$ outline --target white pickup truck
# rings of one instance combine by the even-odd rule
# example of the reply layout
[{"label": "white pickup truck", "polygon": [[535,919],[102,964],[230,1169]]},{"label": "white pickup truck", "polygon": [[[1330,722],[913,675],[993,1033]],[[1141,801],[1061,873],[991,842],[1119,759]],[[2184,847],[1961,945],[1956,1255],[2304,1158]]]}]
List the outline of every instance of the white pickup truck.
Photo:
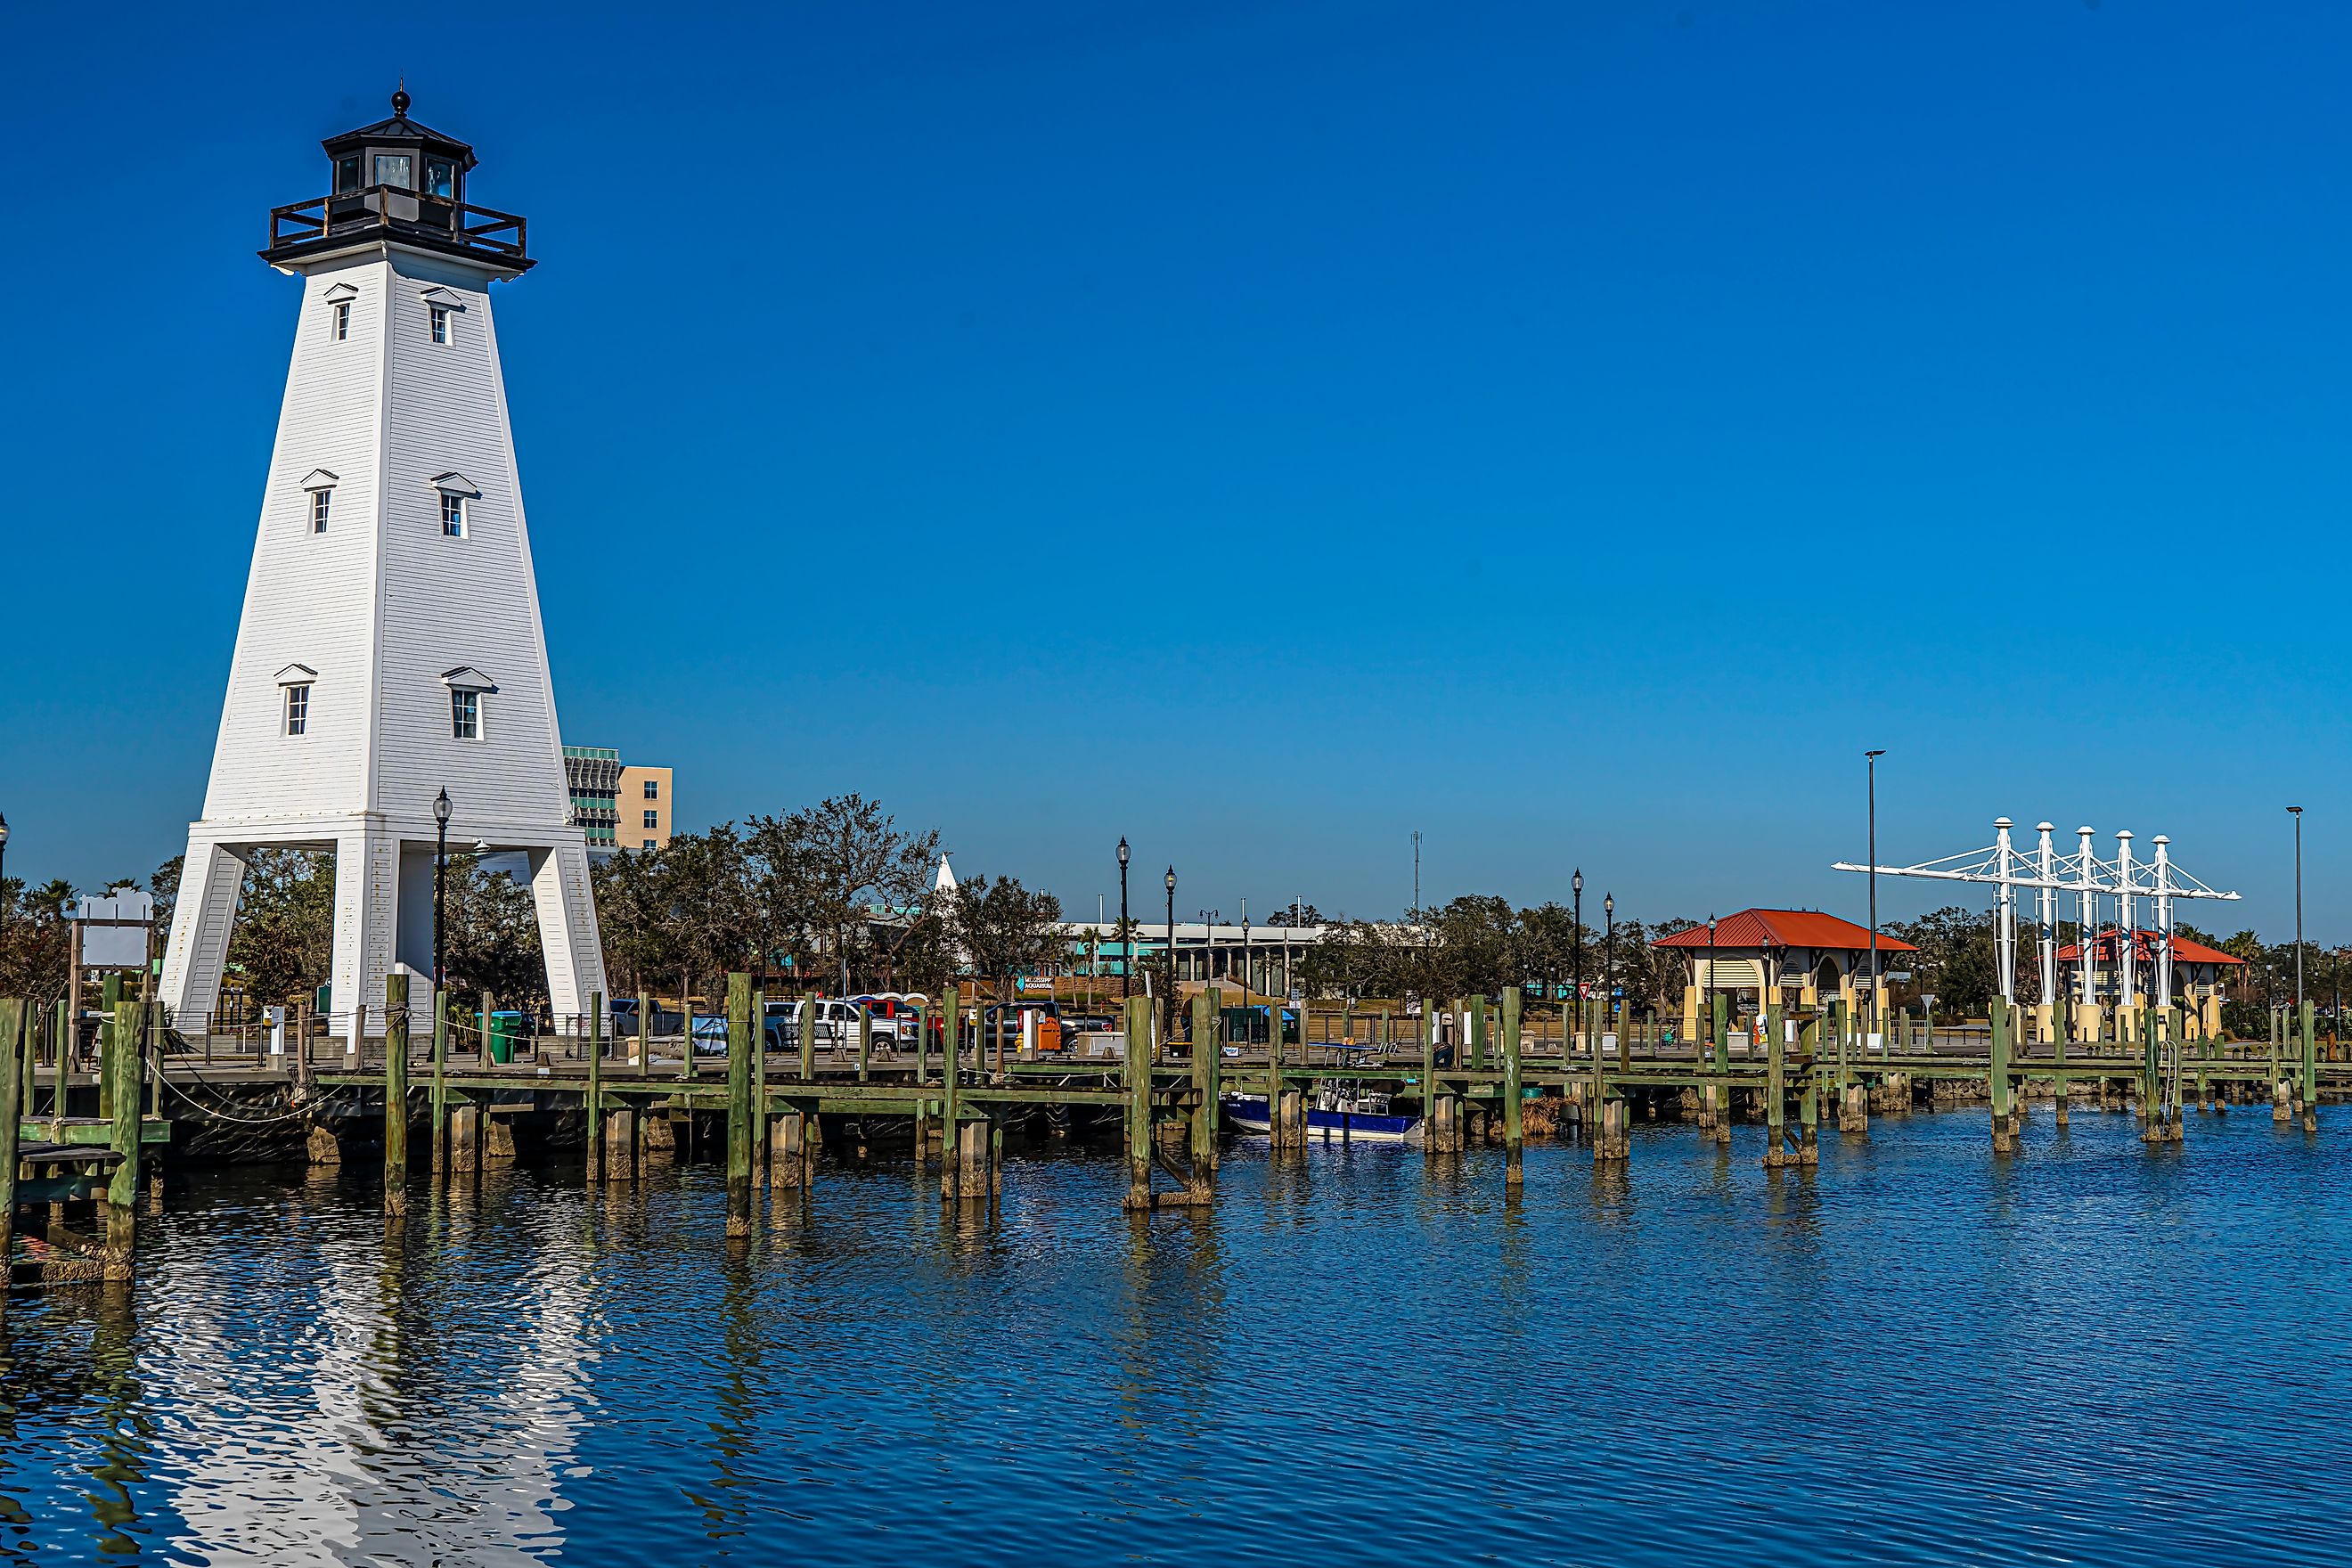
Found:
[{"label": "white pickup truck", "polygon": [[[816,1001],[814,1044],[822,1048],[853,1048],[858,1037],[860,1020],[866,1016],[862,1008],[848,1001],[823,999]],[[766,1031],[772,1049],[798,1049],[802,1016],[808,1004],[802,1002],[772,1001],[767,1007]],[[871,1019],[871,1037],[875,1049],[890,1052],[913,1047],[915,1019],[877,1016]]]}]

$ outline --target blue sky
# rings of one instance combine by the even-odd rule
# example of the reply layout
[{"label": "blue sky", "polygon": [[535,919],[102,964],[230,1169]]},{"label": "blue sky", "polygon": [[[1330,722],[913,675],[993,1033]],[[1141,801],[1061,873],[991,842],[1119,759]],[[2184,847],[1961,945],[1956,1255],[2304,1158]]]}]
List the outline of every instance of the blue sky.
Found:
[{"label": "blue sky", "polygon": [[[413,28],[339,26],[315,8],[20,11],[2,70],[20,153],[6,273],[15,342],[0,400],[15,458],[0,782],[16,873],[97,881],[174,854],[200,802],[291,334],[297,287],[256,259],[269,207],[323,189],[319,138],[376,118],[404,69],[419,119],[477,145],[474,200],[528,215],[540,268],[499,295],[499,322],[566,739],[675,765],[689,826],[858,789],[946,835],[963,869],[1017,874],[1090,914],[1122,832],[1151,871],[1177,863],[1181,912],[1288,901],[1373,915],[1406,903],[1418,828],[1426,892],[1564,898],[1572,866],[1645,918],[1780,901],[1860,910],[1860,888],[1825,867],[1862,850],[1862,750],[1882,745],[1881,854],[1919,859],[1986,842],[1994,815],[2170,834],[2184,867],[2249,899],[2221,924],[2292,930],[2287,803],[2307,805],[2306,911],[2315,940],[2352,940],[2332,588],[2345,572],[2349,12],[2318,5],[2060,3],[849,4],[748,8],[491,8]],[[1938,901],[1885,889],[1891,915]]]}]

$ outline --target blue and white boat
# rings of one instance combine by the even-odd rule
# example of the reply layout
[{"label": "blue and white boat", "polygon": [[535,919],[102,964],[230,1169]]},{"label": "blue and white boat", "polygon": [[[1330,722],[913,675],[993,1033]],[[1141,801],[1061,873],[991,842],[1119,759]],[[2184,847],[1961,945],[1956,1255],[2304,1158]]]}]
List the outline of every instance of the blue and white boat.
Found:
[{"label": "blue and white boat", "polygon": [[[1307,1137],[1330,1142],[1412,1142],[1421,1136],[1422,1118],[1393,1113],[1391,1094],[1369,1089],[1351,1080],[1324,1079],[1306,1108]],[[1220,1097],[1225,1120],[1246,1135],[1267,1135],[1272,1124],[1265,1094],[1227,1093]]]}]

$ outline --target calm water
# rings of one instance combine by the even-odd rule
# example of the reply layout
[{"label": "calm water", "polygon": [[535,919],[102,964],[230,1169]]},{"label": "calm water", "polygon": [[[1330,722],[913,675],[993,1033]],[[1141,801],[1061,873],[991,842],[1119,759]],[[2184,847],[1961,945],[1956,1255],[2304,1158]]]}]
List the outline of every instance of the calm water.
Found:
[{"label": "calm water", "polygon": [[1401,1563],[2297,1562],[2352,1556],[2352,1500],[2332,1478],[2352,1410],[2346,1342],[2352,1112],[2329,1110],[2317,1141],[2273,1130],[2266,1111],[2190,1117],[2186,1152],[2147,1153],[2129,1118],[2085,1112],[2061,1136],[2042,1107],[2018,1160],[1991,1159],[1983,1113],[1879,1119],[1870,1142],[1827,1142],[1820,1173],[1766,1174],[1752,1128],[1721,1158],[1685,1129],[1636,1130],[1631,1176],[1596,1178],[1581,1149],[1530,1149],[1525,1198],[1506,1202],[1499,1153],[1439,1173],[1413,1151],[1333,1150],[1269,1171],[1262,1151],[1236,1150],[1213,1215],[1122,1218],[1114,1163],[1072,1156],[1013,1163],[997,1221],[948,1220],[908,1163],[826,1167],[812,1200],[730,1256],[709,1167],[662,1173],[646,1191],[588,1194],[568,1173],[513,1171],[425,1203],[388,1238],[370,1175],[203,1174],[147,1225],[136,1288],[18,1298],[0,1332],[0,1558],[63,1561],[131,1552],[165,1562],[592,1563],[1238,1562],[1252,1556]]}]

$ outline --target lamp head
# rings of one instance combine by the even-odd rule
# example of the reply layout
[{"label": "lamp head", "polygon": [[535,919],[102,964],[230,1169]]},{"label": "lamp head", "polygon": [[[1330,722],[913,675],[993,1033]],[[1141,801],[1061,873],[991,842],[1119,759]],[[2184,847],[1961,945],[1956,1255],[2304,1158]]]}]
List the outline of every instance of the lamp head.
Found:
[{"label": "lamp head", "polygon": [[452,803],[445,787],[438,792],[433,805],[433,815],[436,824],[446,827],[452,816]]},{"label": "lamp head", "polygon": [[1605,916],[1613,917],[1613,894],[1604,894],[1603,907]]},{"label": "lamp head", "polygon": [[1124,868],[1129,863],[1130,852],[1128,841],[1122,837],[1118,845],[1117,855],[1118,864]]},{"label": "lamp head", "polygon": [[1171,898],[1177,885],[1177,878],[1171,864],[1167,870],[1164,879],[1165,887]]},{"label": "lamp head", "polygon": [[1580,896],[1583,887],[1583,879],[1580,868],[1574,872],[1571,880],[1572,890]]},{"label": "lamp head", "polygon": [[8,828],[4,816],[0,816],[0,848],[5,848],[8,835]]}]

